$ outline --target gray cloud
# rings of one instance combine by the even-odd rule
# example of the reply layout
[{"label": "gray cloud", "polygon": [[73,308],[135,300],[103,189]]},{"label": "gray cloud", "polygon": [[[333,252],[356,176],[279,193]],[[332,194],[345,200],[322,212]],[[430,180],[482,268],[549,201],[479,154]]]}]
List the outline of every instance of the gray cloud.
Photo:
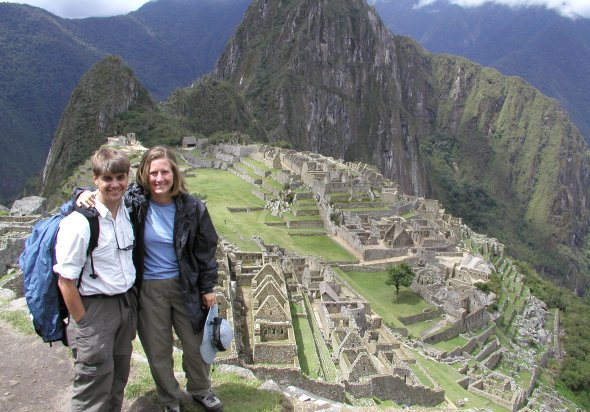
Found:
[{"label": "gray cloud", "polygon": [[42,8],[52,13],[61,17],[70,18],[99,17],[126,14],[137,9],[150,0],[2,0],[6,2],[19,3],[23,3]]},{"label": "gray cloud", "polygon": [[[566,17],[574,18],[579,17],[590,18],[590,1],[586,0],[445,0],[449,3],[456,4],[465,7],[479,6],[485,3],[493,3],[516,8],[536,6],[543,6],[548,9],[553,10]],[[436,0],[416,0],[417,7],[419,7],[434,3]],[[375,0],[378,1],[391,1],[389,0]]]}]

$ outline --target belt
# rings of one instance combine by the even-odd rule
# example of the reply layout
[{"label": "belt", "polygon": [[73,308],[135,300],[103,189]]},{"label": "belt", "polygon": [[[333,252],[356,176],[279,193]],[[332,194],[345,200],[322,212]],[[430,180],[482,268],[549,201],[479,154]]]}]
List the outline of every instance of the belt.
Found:
[{"label": "belt", "polygon": [[122,298],[124,306],[127,307],[129,306],[126,294],[128,293],[126,292],[124,293],[116,294],[112,295],[100,294],[87,295],[83,295],[81,296],[85,298],[100,299],[121,298]]}]

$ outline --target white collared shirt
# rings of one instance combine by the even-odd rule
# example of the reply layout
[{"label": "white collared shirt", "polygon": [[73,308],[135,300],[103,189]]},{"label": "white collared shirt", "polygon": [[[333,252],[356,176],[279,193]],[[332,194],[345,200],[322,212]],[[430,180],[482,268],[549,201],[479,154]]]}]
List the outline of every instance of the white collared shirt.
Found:
[{"label": "white collared shirt", "polygon": [[60,223],[55,250],[57,263],[53,267],[54,271],[67,279],[78,279],[83,268],[79,291],[81,295],[94,295],[99,294],[112,295],[126,292],[135,282],[135,270],[132,259],[132,250],[119,250],[134,244],[134,235],[128,212],[121,200],[115,220],[106,206],[96,199],[96,207],[99,214],[98,218],[100,227],[98,245],[92,253],[96,278],[91,277],[92,272],[90,257],[86,255],[87,250],[90,239],[90,228],[87,218],[78,212],[74,212],[64,218]]}]

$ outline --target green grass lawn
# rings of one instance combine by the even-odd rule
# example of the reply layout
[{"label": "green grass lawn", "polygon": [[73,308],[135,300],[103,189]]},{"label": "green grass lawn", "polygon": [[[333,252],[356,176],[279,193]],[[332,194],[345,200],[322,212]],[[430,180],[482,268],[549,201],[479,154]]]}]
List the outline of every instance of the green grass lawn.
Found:
[{"label": "green grass lawn", "polygon": [[313,338],[313,333],[306,317],[297,317],[298,309],[291,302],[291,312],[293,321],[293,325],[297,346],[298,357],[302,373],[315,379],[319,376],[318,372],[321,368],[315,345]]},{"label": "green grass lawn", "polygon": [[247,164],[252,167],[255,167],[263,171],[271,171],[272,169],[260,162],[249,157],[243,157],[242,159],[241,157],[241,162]]},{"label": "green grass lawn", "polygon": [[[227,207],[264,207],[264,202],[251,194],[253,186],[238,177],[223,170],[209,169],[199,169],[195,177],[187,177],[187,184],[190,192],[202,193],[207,195],[207,205],[214,224],[219,234],[245,251],[259,251],[258,247],[251,239],[253,235],[259,236],[268,244],[277,244],[303,256],[310,255],[317,255],[327,261],[356,261],[352,255],[326,235],[318,236],[289,236],[289,230],[282,226],[265,226],[261,231],[261,226],[268,222],[281,222],[285,220],[271,215],[268,210],[233,213],[227,210]],[[297,220],[308,220],[310,217],[292,217]],[[302,233],[300,228],[294,233]]]},{"label": "green grass lawn", "polygon": [[465,376],[449,366],[426,358],[415,351],[412,352],[418,363],[419,362],[427,369],[433,378],[444,388],[447,399],[454,403],[459,399],[463,399],[467,398],[468,400],[465,404],[465,408],[484,408],[489,409],[495,412],[506,412],[509,410],[495,404],[486,398],[479,396],[464,389],[456,382]]},{"label": "green grass lawn", "polygon": [[454,338],[447,341],[438,342],[434,346],[439,349],[445,351],[449,352],[453,350],[463,346],[467,344],[468,340],[460,336],[458,336]]},{"label": "green grass lawn", "polygon": [[433,319],[421,322],[408,325],[404,326],[408,329],[409,335],[417,338],[421,337],[424,332],[432,327],[436,325],[437,322],[442,318],[438,317]]},{"label": "green grass lawn", "polygon": [[316,323],[315,318],[312,314],[311,306],[307,296],[304,296],[304,302],[308,315],[309,326],[312,328],[311,332],[316,334],[316,340],[319,344],[318,351],[320,352],[323,359],[323,365],[324,377],[326,381],[333,382],[336,380],[337,373],[336,372],[336,368],[332,360],[328,349],[323,339],[319,330],[319,325]]},{"label": "green grass lawn", "polygon": [[385,285],[387,275],[385,271],[381,272],[345,272],[338,268],[334,268],[354,289],[370,302],[372,309],[382,317],[386,323],[392,323],[399,327],[405,327],[397,318],[418,314],[433,307],[408,288],[400,288],[399,299],[396,299],[395,287]]}]

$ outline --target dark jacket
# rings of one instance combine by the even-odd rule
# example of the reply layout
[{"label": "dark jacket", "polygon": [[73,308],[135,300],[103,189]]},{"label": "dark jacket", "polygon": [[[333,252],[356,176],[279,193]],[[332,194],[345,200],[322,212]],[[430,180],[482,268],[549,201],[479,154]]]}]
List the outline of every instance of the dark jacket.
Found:
[{"label": "dark jacket", "polygon": [[[180,273],[180,282],[187,315],[193,327],[193,331],[197,333],[203,328],[207,313],[202,306],[201,294],[213,292],[213,288],[217,284],[218,272],[218,266],[215,256],[218,241],[218,237],[207,209],[203,202],[191,195],[182,193],[174,198],[176,206],[173,240]],[[144,267],[143,263],[144,251],[143,241],[147,209],[149,205],[149,197],[145,195],[142,187],[132,183],[129,187],[125,197],[125,203],[128,208],[135,231],[136,241],[133,258],[135,264],[139,290],[143,279]]]},{"label": "dark jacket", "polygon": [[[180,282],[185,305],[185,310],[193,327],[193,331],[197,333],[203,328],[207,313],[202,307],[201,294],[213,292],[218,276],[218,266],[215,256],[218,241],[218,237],[206,207],[201,201],[188,194],[181,194],[175,197],[176,210],[173,239],[180,275]],[[128,188],[124,200],[133,225],[136,239],[136,246],[133,252],[133,259],[136,270],[136,291],[140,293],[144,270],[144,247],[143,242],[145,227],[145,221],[149,200],[142,188],[133,182]],[[82,187],[75,190],[72,197],[73,202],[85,190],[94,190],[89,187]]]}]

